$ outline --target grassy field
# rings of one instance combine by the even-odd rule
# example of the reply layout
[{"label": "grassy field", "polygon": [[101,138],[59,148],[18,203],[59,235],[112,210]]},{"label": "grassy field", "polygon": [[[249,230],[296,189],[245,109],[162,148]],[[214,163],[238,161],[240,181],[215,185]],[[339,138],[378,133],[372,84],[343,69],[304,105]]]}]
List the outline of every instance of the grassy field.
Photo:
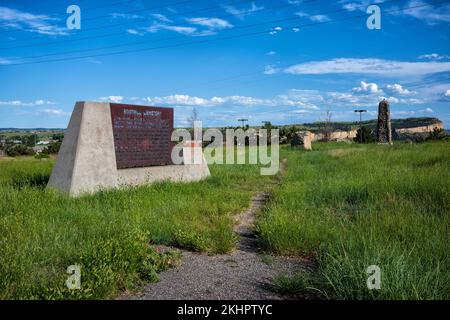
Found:
[{"label": "grassy field", "polygon": [[[322,298],[361,299],[450,299],[450,172],[450,142],[430,142],[421,144],[398,144],[393,146],[363,145],[341,143],[315,144],[312,152],[282,148],[281,158],[287,158],[287,169],[280,187],[269,191],[273,194],[266,210],[259,215],[257,230],[267,252],[308,257],[315,263],[310,272],[290,277],[280,276],[276,283],[277,289],[287,293],[317,295]],[[122,190],[107,191],[75,199],[43,189],[53,166],[53,160],[37,160],[33,158],[0,160],[0,299],[51,299],[108,298],[141,282],[155,280],[158,272],[177,264],[177,254],[159,252],[153,244],[170,244],[213,254],[227,252],[234,249],[236,238],[233,232],[233,216],[247,207],[253,192],[271,189],[274,177],[260,176],[259,167],[252,165],[210,165],[212,176],[205,181],[187,184],[165,183]],[[82,273],[82,289],[70,291],[65,286],[67,266],[80,264]],[[377,264],[381,269],[381,291],[371,291],[366,288],[366,267]]]},{"label": "grassy field", "polygon": [[[377,145],[359,145],[342,143],[314,144],[315,152],[284,150],[289,160],[282,186],[274,191],[273,200],[259,220],[258,229],[267,249],[278,254],[301,255],[312,258],[317,266],[308,274],[301,274],[291,277],[282,276],[277,280],[278,290],[294,293],[314,293],[327,298],[352,299],[450,299],[450,142],[436,142],[420,144],[398,144],[392,147]],[[368,290],[366,268],[371,265],[378,265],[381,270],[381,290]]]},{"label": "grassy field", "polygon": [[[122,190],[101,192],[94,195],[74,199],[44,189],[54,161],[40,161],[32,158],[0,160],[0,299],[22,299],[101,298],[110,297],[122,290],[132,287],[141,280],[154,280],[157,272],[174,263],[175,256],[169,254],[160,254],[147,243],[176,245],[212,254],[227,252],[234,248],[236,239],[233,229],[233,216],[249,205],[251,196],[255,191],[264,189],[271,177],[261,177],[257,165],[209,166],[213,176],[202,182],[185,184],[177,183],[165,183]],[[80,264],[82,273],[82,290],[67,290],[65,283],[67,266]]]}]

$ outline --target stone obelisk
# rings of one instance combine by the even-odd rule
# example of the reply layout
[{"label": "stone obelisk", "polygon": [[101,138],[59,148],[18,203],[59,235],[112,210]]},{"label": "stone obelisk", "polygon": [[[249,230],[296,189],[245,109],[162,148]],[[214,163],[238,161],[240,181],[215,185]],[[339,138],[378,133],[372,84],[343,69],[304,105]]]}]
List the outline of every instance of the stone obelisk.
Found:
[{"label": "stone obelisk", "polygon": [[377,133],[377,142],[384,144],[392,144],[392,135],[391,124],[390,109],[389,102],[384,98],[379,104],[378,112]]}]

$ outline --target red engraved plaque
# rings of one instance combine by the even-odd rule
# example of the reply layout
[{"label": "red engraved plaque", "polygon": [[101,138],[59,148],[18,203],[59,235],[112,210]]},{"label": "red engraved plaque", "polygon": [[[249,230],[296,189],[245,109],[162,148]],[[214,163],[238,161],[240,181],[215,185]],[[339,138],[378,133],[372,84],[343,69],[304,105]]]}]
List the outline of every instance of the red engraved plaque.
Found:
[{"label": "red engraved plaque", "polygon": [[173,129],[173,108],[166,108],[110,103],[111,116],[112,122],[117,168],[121,169],[137,167],[155,166],[172,164],[171,157],[171,153],[173,146],[171,140],[171,136]]}]

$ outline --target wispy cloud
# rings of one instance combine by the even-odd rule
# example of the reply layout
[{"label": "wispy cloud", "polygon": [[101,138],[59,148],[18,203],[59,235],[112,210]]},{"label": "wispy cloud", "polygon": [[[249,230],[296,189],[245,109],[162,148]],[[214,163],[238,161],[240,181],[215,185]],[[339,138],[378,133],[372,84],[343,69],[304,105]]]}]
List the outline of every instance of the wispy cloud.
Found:
[{"label": "wispy cloud", "polygon": [[232,24],[227,21],[223,19],[217,18],[190,18],[186,19],[189,23],[207,27],[211,29],[223,29],[232,28],[233,26]]},{"label": "wispy cloud", "polygon": [[310,62],[293,65],[283,70],[283,72],[291,74],[309,74],[313,75],[330,74],[365,74],[382,76],[387,77],[397,77],[420,76],[441,72],[446,72],[450,71],[450,62],[439,62],[435,61],[423,62],[411,62],[388,60],[370,58],[368,59],[344,58],[338,58],[336,59]]},{"label": "wispy cloud", "polygon": [[432,54],[427,54],[421,55],[418,57],[419,59],[436,60],[445,60],[450,59],[450,55],[439,54],[435,53],[430,53]]},{"label": "wispy cloud", "polygon": [[379,4],[384,2],[384,0],[374,0],[376,1],[370,0],[361,0],[357,1],[353,0],[340,0],[339,2],[345,10],[352,12],[358,10],[366,12],[367,7],[373,4]]},{"label": "wispy cloud", "polygon": [[0,6],[0,23],[3,28],[24,30],[30,32],[48,35],[68,35],[66,27],[60,27],[55,24],[60,21],[47,15],[38,15],[17,10],[6,7]]},{"label": "wispy cloud", "polygon": [[134,14],[118,13],[113,13],[111,14],[112,18],[116,18],[114,19],[120,18],[128,20],[137,19],[142,18],[142,16]]},{"label": "wispy cloud", "polygon": [[162,14],[158,13],[154,14],[151,15],[158,20],[163,22],[170,23],[173,21],[171,20],[166,16]]},{"label": "wispy cloud", "polygon": [[0,57],[0,65],[7,65],[11,63],[12,63],[14,62],[9,59],[3,58]]},{"label": "wispy cloud", "polygon": [[415,91],[411,91],[403,87],[402,85],[398,84],[394,84],[390,85],[390,84],[386,86],[388,90],[390,90],[392,93],[397,94],[404,96],[406,96],[411,95],[416,93]]},{"label": "wispy cloud", "polygon": [[45,109],[43,109],[39,110],[39,112],[54,116],[66,116],[70,115],[70,113],[66,112],[61,109],[57,109],[47,108]]},{"label": "wispy cloud", "polygon": [[108,96],[106,97],[99,97],[98,100],[102,102],[106,102],[121,103],[124,99],[124,97],[122,96]]},{"label": "wispy cloud", "polygon": [[[446,3],[447,4],[426,5],[432,3],[420,0],[411,0],[403,6],[403,10],[396,11],[391,14],[399,16],[405,16],[412,17],[416,19],[421,20],[431,25],[442,23],[446,23],[450,22],[450,4]],[[410,7],[414,7],[416,8],[406,9]]]},{"label": "wispy cloud", "polygon": [[228,5],[224,5],[223,7],[227,13],[231,14],[240,19],[242,19],[247,15],[260,10],[264,9],[264,7],[262,6],[257,6],[253,1],[250,6],[250,7],[239,8],[239,9],[233,6]]},{"label": "wispy cloud", "polygon": [[307,13],[300,11],[301,12],[296,12],[296,15],[300,17],[304,17],[312,21],[313,22],[325,22],[330,21],[330,18],[326,15],[321,14],[311,15]]},{"label": "wispy cloud", "polygon": [[48,105],[52,105],[56,104],[54,102],[41,99],[38,99],[38,100],[27,102],[26,102],[19,100],[0,101],[0,106],[37,106]]},{"label": "wispy cloud", "polygon": [[192,36],[207,36],[217,34],[217,32],[224,29],[228,29],[234,27],[231,23],[226,20],[218,18],[212,17],[204,18],[206,17],[200,17],[196,18],[186,18],[187,24],[181,25],[166,23],[158,21],[154,21],[152,25],[143,30],[132,29],[128,29],[127,32],[131,34],[140,35],[146,32],[153,33],[163,30],[172,31],[183,35]]},{"label": "wispy cloud", "polygon": [[155,33],[161,30],[167,30],[176,32],[185,35],[192,35],[197,32],[197,28],[193,27],[183,26],[170,25],[162,24],[153,24],[153,25],[149,27],[146,29],[148,32]]}]

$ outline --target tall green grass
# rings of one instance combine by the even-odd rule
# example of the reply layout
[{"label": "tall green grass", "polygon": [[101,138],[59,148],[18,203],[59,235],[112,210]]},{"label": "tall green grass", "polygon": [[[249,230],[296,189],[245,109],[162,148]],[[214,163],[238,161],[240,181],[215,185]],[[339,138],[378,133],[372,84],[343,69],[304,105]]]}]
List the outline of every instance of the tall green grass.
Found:
[{"label": "tall green grass", "polygon": [[[0,299],[83,299],[111,297],[121,291],[132,287],[142,279],[153,279],[156,272],[162,270],[161,261],[172,261],[166,254],[158,254],[149,244],[161,244],[174,245],[212,254],[227,252],[234,249],[236,238],[233,229],[233,216],[248,206],[253,193],[264,188],[271,177],[261,177],[257,165],[210,165],[212,176],[204,181],[192,183],[160,183],[148,186],[106,191],[78,198],[72,198],[43,188],[49,177],[53,162],[30,159],[0,160]],[[67,267],[76,264],[81,265],[81,290],[68,290],[65,284]]]},{"label": "tall green grass", "polygon": [[[303,289],[309,287],[329,298],[352,299],[450,299],[450,142],[435,142],[414,145],[397,144],[392,147],[380,145],[314,144],[315,151],[308,152],[286,149],[285,154],[289,160],[282,186],[274,192],[273,200],[258,222],[258,229],[267,249],[277,253],[308,256],[317,261],[317,267],[312,275],[307,275],[305,281],[299,281],[298,275],[290,282],[280,278],[279,282],[285,290],[295,291],[295,284],[300,283]],[[381,290],[368,290],[366,268],[371,265],[378,265],[381,269]]]}]

